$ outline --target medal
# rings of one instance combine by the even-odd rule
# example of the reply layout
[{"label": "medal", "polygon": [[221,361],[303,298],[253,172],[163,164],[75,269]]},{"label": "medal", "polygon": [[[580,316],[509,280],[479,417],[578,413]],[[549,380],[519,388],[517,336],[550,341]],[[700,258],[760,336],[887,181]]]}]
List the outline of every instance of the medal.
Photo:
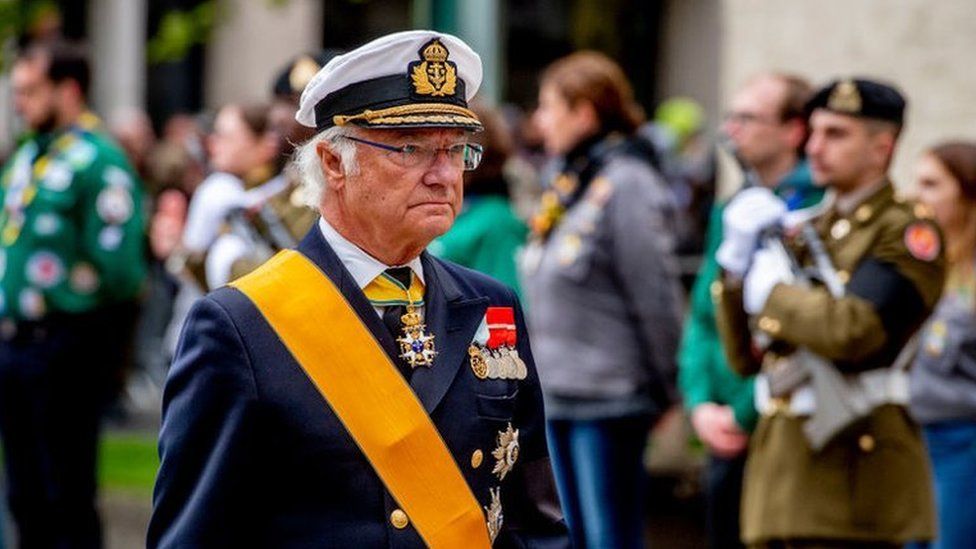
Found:
[{"label": "medal", "polygon": [[426,326],[412,304],[407,306],[407,312],[401,318],[404,335],[397,339],[401,352],[400,357],[407,361],[411,368],[415,369],[421,366],[431,367],[437,353],[434,346],[434,335],[426,333]]},{"label": "medal", "polygon": [[486,520],[490,541],[493,544],[502,526],[504,520],[500,498],[500,488],[490,489],[491,501],[490,506],[484,508],[486,512]]},{"label": "medal", "polygon": [[527,377],[527,367],[515,348],[517,340],[514,312],[513,307],[488,307],[485,319],[489,335],[481,354],[486,364],[485,379],[508,379],[521,380]]},{"label": "medal", "polygon": [[492,455],[496,460],[492,473],[496,475],[500,481],[512,470],[519,456],[519,440],[518,442],[519,431],[513,428],[510,422],[506,430],[499,432],[496,439],[497,447],[492,451]]},{"label": "medal", "polygon": [[405,306],[407,312],[399,317],[402,335],[396,338],[400,352],[399,356],[414,369],[422,366],[431,367],[437,354],[434,342],[435,336],[429,333],[418,308],[423,306],[423,285],[411,270],[409,287],[393,276],[385,272],[378,276],[364,289],[364,293],[371,304],[378,307]]},{"label": "medal", "polygon": [[471,367],[474,374],[477,378],[482,380],[487,378],[489,370],[486,360],[478,346],[474,344],[469,346],[468,353],[469,354]]}]

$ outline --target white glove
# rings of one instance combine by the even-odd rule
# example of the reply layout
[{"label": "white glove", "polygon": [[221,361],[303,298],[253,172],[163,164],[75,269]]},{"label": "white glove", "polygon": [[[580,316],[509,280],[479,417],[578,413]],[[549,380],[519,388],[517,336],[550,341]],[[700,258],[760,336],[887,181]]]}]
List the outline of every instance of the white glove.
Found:
[{"label": "white glove", "polygon": [[763,309],[768,298],[774,287],[779,283],[792,283],[795,278],[790,266],[788,258],[778,251],[764,247],[755,252],[752,258],[752,263],[743,281],[743,307],[746,312],[752,315],[757,314]]},{"label": "white glove", "polygon": [[760,232],[764,229],[777,223],[787,211],[786,204],[770,190],[764,187],[752,187],[741,192],[730,201],[723,213],[723,240],[716,254],[716,260],[727,272],[741,277],[749,267],[751,257],[757,246]]},{"label": "white glove", "polygon": [[207,177],[196,190],[190,202],[182,240],[184,248],[193,253],[204,253],[219,235],[227,215],[231,210],[244,204],[246,194],[241,180],[229,174],[217,172]]}]

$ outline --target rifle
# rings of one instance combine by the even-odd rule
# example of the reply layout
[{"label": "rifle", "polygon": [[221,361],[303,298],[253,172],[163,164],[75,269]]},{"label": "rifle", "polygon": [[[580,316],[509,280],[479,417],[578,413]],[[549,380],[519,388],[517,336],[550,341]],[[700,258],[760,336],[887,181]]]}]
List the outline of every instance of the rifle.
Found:
[{"label": "rifle", "polygon": [[[840,433],[869,414],[875,405],[869,394],[854,380],[849,380],[828,360],[800,346],[792,354],[790,359],[774,370],[766,372],[771,397],[782,397],[790,394],[804,384],[810,381],[815,396],[816,408],[803,424],[804,435],[813,450],[818,451]],[[774,251],[789,265],[796,283],[808,287],[818,278],[832,295],[837,298],[844,296],[844,286],[820,236],[808,220],[800,221],[799,229],[813,258],[812,272],[804,269],[790,248],[786,245],[783,226],[770,227],[761,233],[760,246]],[[746,187],[760,184],[758,177],[733,147],[730,153],[744,173]]]}]

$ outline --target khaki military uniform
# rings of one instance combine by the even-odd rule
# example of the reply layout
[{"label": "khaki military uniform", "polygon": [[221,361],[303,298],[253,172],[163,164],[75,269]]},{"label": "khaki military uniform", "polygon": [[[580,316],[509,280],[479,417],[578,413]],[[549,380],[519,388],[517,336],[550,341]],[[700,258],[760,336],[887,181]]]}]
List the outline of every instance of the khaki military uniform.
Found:
[{"label": "khaki military uniform", "polygon": [[[318,212],[301,203],[297,196],[299,189],[294,183],[290,182],[289,186],[273,196],[261,207],[265,209],[265,216],[273,216],[287,231],[296,244],[311,228],[318,216]],[[284,246],[273,237],[272,230],[266,221],[267,217],[252,215],[249,219],[254,234],[267,244],[269,248],[275,252],[279,251]],[[260,253],[252,253],[235,261],[231,268],[231,281],[251,272],[269,258]]]},{"label": "khaki military uniform", "polygon": [[[281,249],[294,247],[313,225],[319,213],[300,202],[298,196],[299,188],[287,173],[280,176],[287,178],[287,184],[273,194],[257,201],[245,210],[234,212],[223,220],[222,235],[230,234],[246,244],[247,252],[231,262],[229,273],[216,277],[222,280],[216,286],[236,279],[254,270]],[[213,289],[207,280],[213,280],[208,271],[208,258],[210,254],[209,248],[205,253],[191,255],[186,260],[184,267],[192,279],[205,291]],[[258,192],[261,188],[252,188],[251,192]],[[263,185],[273,184],[274,179]],[[287,234],[279,234],[280,229]]]},{"label": "khaki military uniform", "polygon": [[[842,373],[851,374],[889,366],[930,312],[941,294],[944,266],[940,234],[922,207],[897,199],[889,182],[844,213],[834,203],[814,223],[846,288],[845,297],[835,298],[823,286],[776,285],[759,315],[751,319],[743,312],[741,283],[717,283],[713,288],[720,332],[732,367],[745,376],[769,367],[801,346],[831,361]],[[775,540],[836,540],[896,543],[933,537],[935,523],[929,469],[919,432],[901,405],[885,404],[827,444],[819,453],[810,448],[802,429],[804,418],[792,412],[788,398],[775,400],[765,412],[751,441],[743,496],[742,530],[745,543],[760,544]],[[803,265],[812,263],[804,242],[789,242]],[[764,353],[754,351],[754,334],[764,334],[773,340]]]}]

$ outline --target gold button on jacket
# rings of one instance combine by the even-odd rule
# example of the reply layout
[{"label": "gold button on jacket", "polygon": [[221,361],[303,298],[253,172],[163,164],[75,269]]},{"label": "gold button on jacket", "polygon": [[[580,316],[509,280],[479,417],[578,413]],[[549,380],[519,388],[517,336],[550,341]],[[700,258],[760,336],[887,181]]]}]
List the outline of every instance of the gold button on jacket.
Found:
[{"label": "gold button on jacket", "polygon": [[409,524],[409,520],[405,512],[400,509],[395,509],[390,516],[390,520],[393,526],[398,529],[403,529]]}]

